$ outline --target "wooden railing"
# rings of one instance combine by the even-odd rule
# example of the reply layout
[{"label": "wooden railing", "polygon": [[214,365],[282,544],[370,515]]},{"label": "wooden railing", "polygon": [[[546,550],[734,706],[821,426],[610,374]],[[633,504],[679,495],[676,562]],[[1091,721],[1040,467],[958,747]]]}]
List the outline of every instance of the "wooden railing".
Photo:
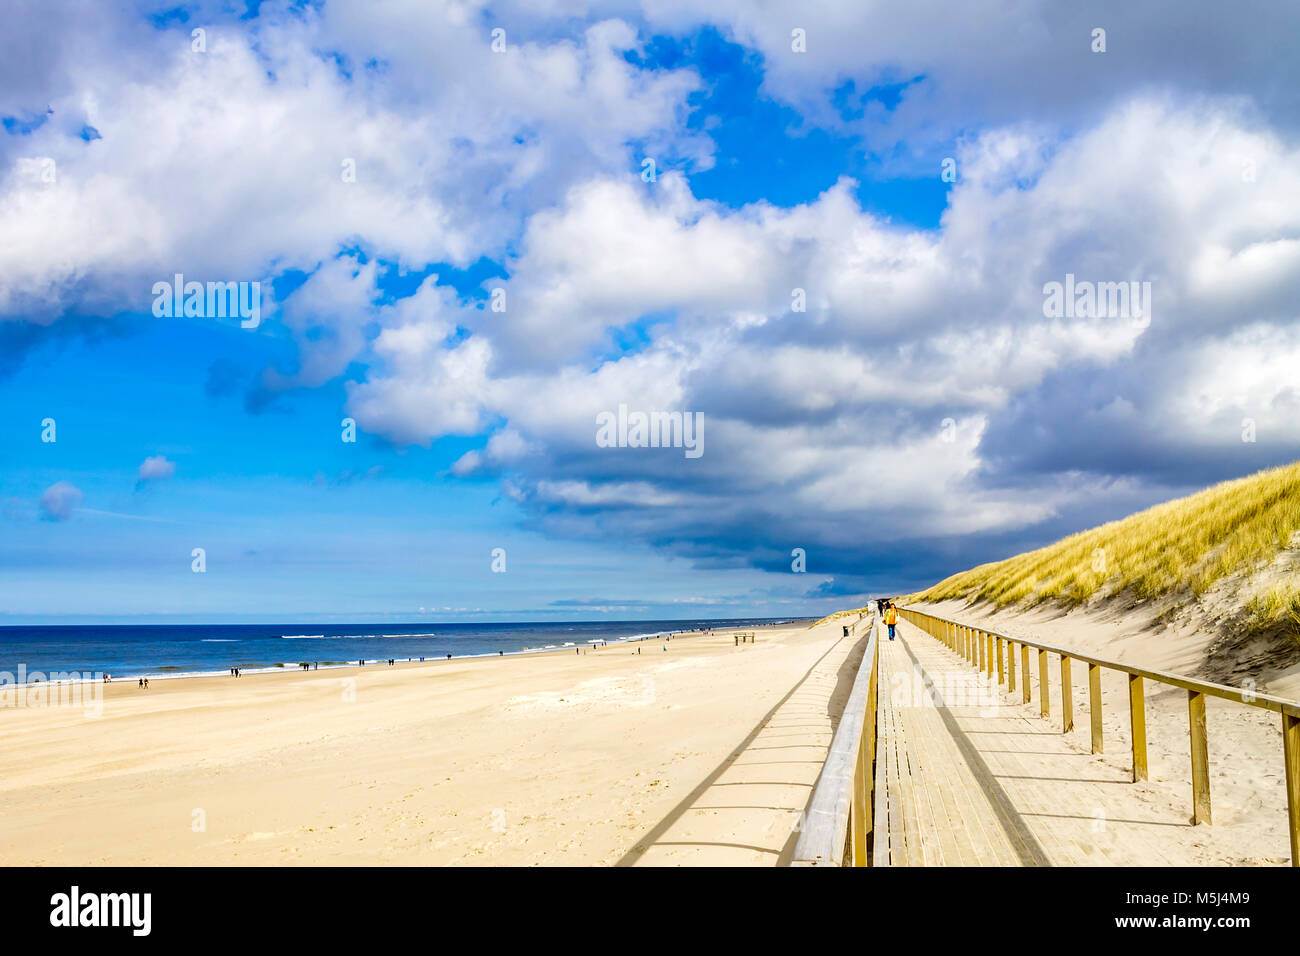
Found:
[{"label": "wooden railing", "polygon": [[866,648],[849,697],[832,740],[826,761],[814,790],[791,862],[793,866],[867,866],[867,838],[871,831],[875,803],[874,770],[876,745],[878,685],[878,626],[873,616]]},{"label": "wooden railing", "polygon": [[1016,691],[1016,645],[1020,648],[1021,691],[1023,703],[1031,703],[1030,650],[1037,650],[1041,716],[1050,717],[1048,653],[1059,655],[1063,733],[1074,728],[1073,691],[1071,661],[1087,664],[1092,753],[1102,753],[1103,744],[1100,669],[1107,668],[1127,674],[1128,680],[1133,782],[1148,779],[1144,681],[1149,680],[1184,689],[1188,697],[1193,823],[1212,823],[1205,698],[1215,697],[1275,712],[1281,717],[1292,866],[1300,866],[1300,702],[1108,660],[954,621],[908,607],[899,610],[904,618],[950,648],[992,679],[994,673],[1010,694]]}]

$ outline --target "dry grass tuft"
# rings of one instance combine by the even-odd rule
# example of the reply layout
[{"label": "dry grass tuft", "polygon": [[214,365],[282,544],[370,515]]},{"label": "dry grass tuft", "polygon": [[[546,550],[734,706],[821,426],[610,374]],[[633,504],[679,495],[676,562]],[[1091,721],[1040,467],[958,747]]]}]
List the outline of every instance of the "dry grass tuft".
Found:
[{"label": "dry grass tuft", "polygon": [[[1046,547],[956,574],[909,599],[935,601],[956,598],[993,601],[998,606],[1052,602],[1072,607],[1095,597],[1128,592],[1143,600],[1168,595],[1198,597],[1229,575],[1254,573],[1287,547],[1300,527],[1300,466],[1298,462],[1216,485],[1190,496],[1165,503],[1114,522],[1073,535]],[[1288,580],[1247,601],[1247,611],[1258,626],[1283,625],[1300,631],[1300,585]]]}]

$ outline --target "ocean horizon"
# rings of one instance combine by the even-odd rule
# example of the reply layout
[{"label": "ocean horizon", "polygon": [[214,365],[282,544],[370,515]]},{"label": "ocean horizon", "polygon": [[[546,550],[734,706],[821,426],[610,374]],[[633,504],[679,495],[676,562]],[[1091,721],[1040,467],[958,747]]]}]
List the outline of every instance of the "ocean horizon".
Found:
[{"label": "ocean horizon", "polygon": [[328,668],[395,659],[402,662],[532,652],[657,637],[676,632],[783,624],[806,619],[788,617],[587,622],[438,623],[298,624],[16,625],[0,626],[0,676],[11,682],[17,673],[44,680],[54,673],[110,673],[115,679],[158,678],[223,675],[236,666],[246,673],[294,669],[304,662]]}]

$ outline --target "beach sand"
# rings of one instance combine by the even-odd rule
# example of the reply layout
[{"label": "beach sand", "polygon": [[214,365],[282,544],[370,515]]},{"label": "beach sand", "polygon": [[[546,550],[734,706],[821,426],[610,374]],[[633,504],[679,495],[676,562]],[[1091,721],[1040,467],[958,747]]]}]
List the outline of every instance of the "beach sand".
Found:
[{"label": "beach sand", "polygon": [[318,671],[154,681],[147,691],[132,681],[107,685],[99,718],[72,707],[0,708],[0,863],[66,865],[502,864],[513,865],[716,864],[772,865],[787,859],[862,651],[866,627],[844,640],[840,621],[757,629],[758,641],[735,647],[731,631],[654,641],[615,644],[580,655],[568,652]]}]

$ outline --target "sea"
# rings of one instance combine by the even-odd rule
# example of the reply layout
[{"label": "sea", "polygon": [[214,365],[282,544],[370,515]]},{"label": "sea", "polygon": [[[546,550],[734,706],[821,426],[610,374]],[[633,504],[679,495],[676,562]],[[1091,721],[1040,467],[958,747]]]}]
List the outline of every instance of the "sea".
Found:
[{"label": "sea", "polygon": [[319,625],[307,624],[100,625],[0,626],[0,681],[48,680],[59,673],[110,674],[115,679],[184,677],[228,674],[232,666],[248,673],[298,669],[303,662],[322,669],[395,659],[400,662],[568,650],[597,643],[656,639],[672,633],[710,628],[722,630],[793,622],[788,618],[725,619],[600,622],[447,623]]}]

